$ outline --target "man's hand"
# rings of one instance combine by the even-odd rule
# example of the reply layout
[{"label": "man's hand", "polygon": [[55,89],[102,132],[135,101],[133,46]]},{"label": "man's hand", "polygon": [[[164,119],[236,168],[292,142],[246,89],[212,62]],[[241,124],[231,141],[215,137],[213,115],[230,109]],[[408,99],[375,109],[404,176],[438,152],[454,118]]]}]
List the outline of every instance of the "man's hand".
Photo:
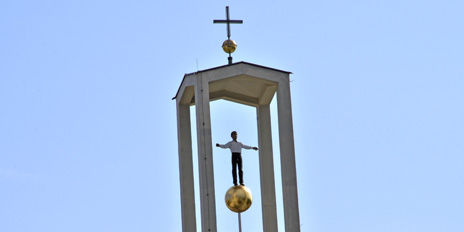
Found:
[{"label": "man's hand", "polygon": [[220,147],[221,146],[217,143],[216,142],[216,147]]},{"label": "man's hand", "polygon": [[251,148],[256,151],[259,149],[256,147]]}]

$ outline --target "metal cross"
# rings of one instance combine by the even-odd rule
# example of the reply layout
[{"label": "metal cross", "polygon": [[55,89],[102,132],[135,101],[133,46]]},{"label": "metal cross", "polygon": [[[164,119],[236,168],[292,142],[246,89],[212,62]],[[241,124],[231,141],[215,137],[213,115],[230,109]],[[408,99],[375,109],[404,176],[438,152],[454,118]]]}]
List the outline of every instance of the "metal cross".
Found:
[{"label": "metal cross", "polygon": [[227,25],[227,34],[229,41],[230,39],[230,24],[242,24],[243,22],[243,20],[230,20],[229,15],[229,6],[226,6],[226,20],[214,20],[213,23],[226,23]]}]

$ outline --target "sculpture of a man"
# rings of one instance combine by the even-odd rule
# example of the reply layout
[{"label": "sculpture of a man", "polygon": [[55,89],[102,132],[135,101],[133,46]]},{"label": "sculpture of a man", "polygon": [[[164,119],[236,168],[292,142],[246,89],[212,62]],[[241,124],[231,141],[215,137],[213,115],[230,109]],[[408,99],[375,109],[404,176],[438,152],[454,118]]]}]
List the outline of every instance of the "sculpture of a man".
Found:
[{"label": "sculpture of a man", "polygon": [[239,172],[239,181],[240,185],[244,186],[243,176],[241,152],[242,148],[247,149],[252,149],[256,151],[259,148],[246,145],[245,145],[240,142],[237,141],[237,133],[238,132],[234,131],[230,134],[233,140],[224,145],[216,144],[216,147],[227,148],[231,149],[232,157],[232,169],[233,183],[236,187],[237,185],[237,174],[236,170],[238,166]]}]

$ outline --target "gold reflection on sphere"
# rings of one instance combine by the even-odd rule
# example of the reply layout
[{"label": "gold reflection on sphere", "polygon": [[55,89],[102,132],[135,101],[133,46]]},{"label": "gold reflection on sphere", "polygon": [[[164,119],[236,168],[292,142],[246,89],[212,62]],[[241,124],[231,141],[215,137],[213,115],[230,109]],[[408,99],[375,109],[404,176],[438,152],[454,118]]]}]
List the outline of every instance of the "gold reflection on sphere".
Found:
[{"label": "gold reflection on sphere", "polygon": [[232,53],[236,50],[237,44],[236,45],[235,41],[231,40],[225,40],[222,46],[223,50],[227,53]]},{"label": "gold reflection on sphere", "polygon": [[250,207],[252,203],[252,197],[251,190],[247,187],[239,185],[240,186],[234,186],[230,188],[229,189],[226,193],[225,198],[225,202],[227,206],[231,211],[236,212],[238,213],[243,212],[250,208]]}]

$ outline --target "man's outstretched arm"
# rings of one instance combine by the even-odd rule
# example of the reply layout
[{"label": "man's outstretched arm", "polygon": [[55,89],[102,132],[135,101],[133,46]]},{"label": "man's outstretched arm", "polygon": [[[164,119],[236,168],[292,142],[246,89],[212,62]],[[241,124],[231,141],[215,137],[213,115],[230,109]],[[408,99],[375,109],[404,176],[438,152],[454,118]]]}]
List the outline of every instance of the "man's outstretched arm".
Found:
[{"label": "man's outstretched arm", "polygon": [[258,150],[258,147],[252,147],[247,145],[241,144],[242,146],[242,148],[247,149],[252,149],[256,151]]},{"label": "man's outstretched arm", "polygon": [[232,143],[228,142],[227,144],[222,145],[218,143],[216,143],[216,147],[226,148],[230,148],[230,144]]}]

